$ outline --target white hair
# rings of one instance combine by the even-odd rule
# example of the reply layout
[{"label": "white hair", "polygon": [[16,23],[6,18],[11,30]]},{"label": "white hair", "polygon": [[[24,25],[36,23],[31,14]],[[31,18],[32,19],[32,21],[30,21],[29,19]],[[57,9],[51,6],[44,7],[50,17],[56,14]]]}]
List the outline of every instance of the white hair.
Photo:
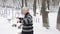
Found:
[{"label": "white hair", "polygon": [[24,9],[28,11],[30,10],[26,7],[21,8]]}]

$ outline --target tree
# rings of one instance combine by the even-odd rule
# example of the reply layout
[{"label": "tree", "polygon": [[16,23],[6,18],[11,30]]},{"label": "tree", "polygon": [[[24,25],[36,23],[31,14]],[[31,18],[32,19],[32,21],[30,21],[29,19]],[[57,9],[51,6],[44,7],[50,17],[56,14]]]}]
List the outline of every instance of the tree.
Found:
[{"label": "tree", "polygon": [[60,32],[60,6],[59,9],[57,19],[57,28]]},{"label": "tree", "polygon": [[41,13],[43,21],[43,26],[47,28],[47,30],[49,26],[48,21],[48,12],[46,12],[46,2],[45,4],[46,0],[42,0],[42,2]]},{"label": "tree", "polygon": [[52,0],[54,4],[53,5],[55,6],[59,4],[59,0]]},{"label": "tree", "polygon": [[25,0],[25,5],[27,8],[27,0]]},{"label": "tree", "polygon": [[22,8],[24,5],[24,1],[22,0]]},{"label": "tree", "polygon": [[40,1],[42,0],[38,0],[38,5],[40,9]]},{"label": "tree", "polygon": [[36,0],[34,0],[33,8],[34,16],[36,16]]},{"label": "tree", "polygon": [[1,1],[6,2],[8,0],[3,0]]},{"label": "tree", "polygon": [[27,0],[22,0],[22,7],[26,6],[27,8]]},{"label": "tree", "polygon": [[5,6],[5,2],[8,0],[2,0],[3,4],[3,6]]},{"label": "tree", "polygon": [[47,6],[49,11],[49,1],[51,0],[46,0],[47,2]]}]

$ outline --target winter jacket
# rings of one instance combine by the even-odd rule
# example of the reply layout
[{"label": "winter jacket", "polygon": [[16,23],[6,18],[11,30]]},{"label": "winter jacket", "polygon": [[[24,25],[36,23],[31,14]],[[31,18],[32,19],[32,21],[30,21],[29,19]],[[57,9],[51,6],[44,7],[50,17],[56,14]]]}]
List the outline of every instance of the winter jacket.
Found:
[{"label": "winter jacket", "polygon": [[23,26],[22,29],[23,27],[22,31],[25,32],[29,32],[33,31],[33,25],[32,21],[33,23],[32,17],[28,12],[26,13],[24,18],[18,18],[20,19],[20,23],[24,24],[23,25]]}]

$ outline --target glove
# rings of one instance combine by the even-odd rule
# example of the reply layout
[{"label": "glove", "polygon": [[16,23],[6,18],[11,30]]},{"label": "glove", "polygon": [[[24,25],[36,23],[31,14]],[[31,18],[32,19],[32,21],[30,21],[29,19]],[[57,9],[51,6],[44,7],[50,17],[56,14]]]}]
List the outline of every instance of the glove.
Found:
[{"label": "glove", "polygon": [[21,29],[21,26],[24,24],[22,24],[18,26],[18,29]]}]

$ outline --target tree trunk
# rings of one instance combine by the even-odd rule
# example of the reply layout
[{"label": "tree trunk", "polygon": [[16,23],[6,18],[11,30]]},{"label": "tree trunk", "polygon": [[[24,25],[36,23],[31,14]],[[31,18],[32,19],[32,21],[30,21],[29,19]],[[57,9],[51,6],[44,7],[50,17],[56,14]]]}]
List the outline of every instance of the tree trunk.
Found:
[{"label": "tree trunk", "polygon": [[42,4],[41,11],[43,22],[43,26],[47,28],[47,30],[49,26],[48,21],[48,12],[46,12],[46,5],[45,1],[47,0],[42,0]]},{"label": "tree trunk", "polygon": [[60,32],[60,6],[59,9],[57,19],[57,28]]},{"label": "tree trunk", "polygon": [[22,0],[22,8],[24,5],[24,1]]},{"label": "tree trunk", "polygon": [[38,5],[40,9],[40,1],[42,0],[38,0]]},{"label": "tree trunk", "polygon": [[51,0],[46,0],[47,2],[47,6],[49,11],[49,1]]},{"label": "tree trunk", "polygon": [[25,5],[27,8],[27,0],[25,0]]},{"label": "tree trunk", "polygon": [[33,8],[34,16],[36,16],[36,0],[34,0]]},{"label": "tree trunk", "polygon": [[5,4],[6,0],[2,0],[3,4],[4,8],[5,6]]}]

